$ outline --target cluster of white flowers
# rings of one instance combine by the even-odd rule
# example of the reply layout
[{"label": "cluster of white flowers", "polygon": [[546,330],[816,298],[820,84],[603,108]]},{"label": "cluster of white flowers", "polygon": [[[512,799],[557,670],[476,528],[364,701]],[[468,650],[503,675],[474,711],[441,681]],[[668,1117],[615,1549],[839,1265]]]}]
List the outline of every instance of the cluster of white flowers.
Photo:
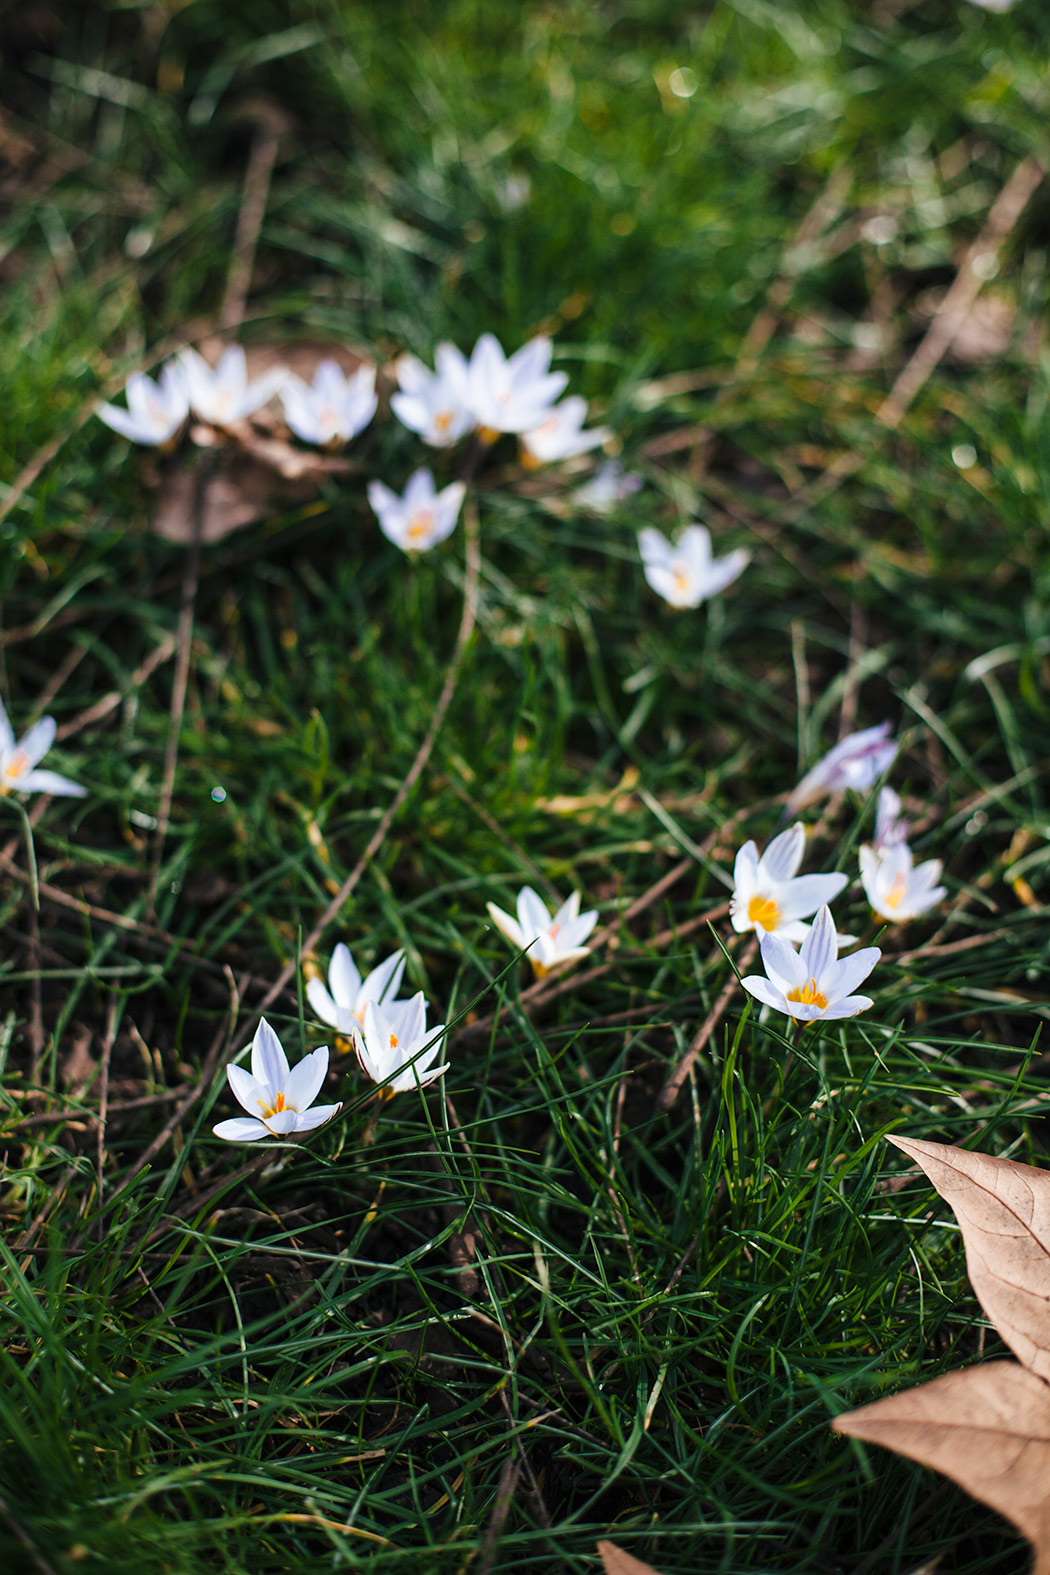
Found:
[{"label": "cluster of white flowers", "polygon": [[[805,828],[798,823],[776,836],[760,857],[754,841],[746,842],[736,856],[730,913],[734,930],[757,933],[765,974],[743,977],[743,987],[755,998],[800,1022],[849,1017],[871,1006],[871,999],[853,993],[878,962],[882,952],[876,947],[861,948],[840,960],[838,950],[853,945],[855,938],[837,932],[828,906],[849,882],[845,873],[798,876],[805,847]],[[876,917],[895,925],[920,916],[945,897],[946,887],[934,885],[941,875],[942,862],[933,859],[914,868],[898,793],[883,785],[877,802],[875,843],[860,848],[860,880]],[[894,761],[898,748],[888,722],[847,736],[811,769],[787,798],[787,813],[849,788],[861,794],[870,790]],[[812,926],[802,922],[816,912]]]}]

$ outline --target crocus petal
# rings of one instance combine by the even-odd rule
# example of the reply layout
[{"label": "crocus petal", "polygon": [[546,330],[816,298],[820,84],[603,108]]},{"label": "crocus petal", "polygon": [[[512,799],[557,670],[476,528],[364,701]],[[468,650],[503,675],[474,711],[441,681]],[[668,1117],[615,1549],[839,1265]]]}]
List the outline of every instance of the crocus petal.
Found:
[{"label": "crocus petal", "polygon": [[283,1088],[289,1074],[289,1064],[278,1036],[266,1020],[262,1018],[253,1040],[251,1060],[252,1073],[256,1080],[275,1092]]},{"label": "crocus petal", "polygon": [[306,994],[307,1000],[317,1018],[333,1027],[340,1028],[340,1012],[337,1003],[319,978],[311,978],[306,985]]},{"label": "crocus petal", "polygon": [[[786,881],[794,877],[802,860],[805,848],[805,831],[803,826],[797,823],[774,838],[764,852],[761,861],[762,871],[776,882]],[[753,850],[755,845],[749,842],[744,846]]]},{"label": "crocus petal", "polygon": [[783,991],[777,989],[766,977],[759,975],[744,976],[741,981],[743,988],[750,994],[764,1004],[785,1013],[789,1010]]},{"label": "crocus petal", "polygon": [[212,1128],[213,1134],[224,1140],[234,1142],[252,1142],[271,1135],[262,1121],[244,1117],[237,1117],[220,1122]]},{"label": "crocus petal", "polygon": [[490,901],[486,905],[490,917],[497,928],[518,950],[524,950],[529,943],[523,935],[517,920]]},{"label": "crocus petal", "polygon": [[304,1056],[288,1076],[284,1089],[286,1104],[296,1112],[303,1113],[313,1102],[320,1090],[328,1071],[329,1057],[328,1046],[323,1046]]},{"label": "crocus petal", "polygon": [[828,907],[824,906],[820,910],[803,945],[800,958],[805,977],[820,980],[837,958],[837,942],[834,924]]},{"label": "crocus petal", "polygon": [[788,943],[777,934],[764,931],[760,938],[760,952],[766,973],[773,984],[785,994],[805,983],[809,975],[801,958]]},{"label": "crocus petal", "polygon": [[824,875],[810,875],[793,878],[785,887],[779,901],[780,912],[785,919],[801,918],[812,914],[820,907],[830,904],[848,883],[849,878],[844,872]]},{"label": "crocus petal", "polygon": [[713,562],[706,572],[706,596],[719,594],[738,578],[750,561],[750,553],[745,549],[735,549],[724,557]]},{"label": "crocus petal", "polygon": [[154,445],[158,440],[156,432],[150,427],[146,427],[141,419],[127,410],[108,402],[102,402],[96,408],[96,415],[108,426],[122,436],[133,442],[144,445]]},{"label": "crocus petal", "polygon": [[574,891],[557,910],[553,917],[553,925],[564,926],[579,917],[579,910],[580,896],[579,892]]},{"label": "crocus petal", "polygon": [[388,957],[368,974],[360,987],[359,996],[379,1002],[384,1002],[386,998],[393,999],[399,989],[406,962],[404,949],[399,949]]},{"label": "crocus petal", "polygon": [[15,746],[15,736],[5,708],[0,701],[0,755],[13,750]]},{"label": "crocus petal", "polygon": [[301,1118],[298,1112],[293,1109],[285,1109],[265,1118],[265,1124],[272,1135],[280,1137],[290,1135],[298,1129]]},{"label": "crocus petal", "polygon": [[872,999],[861,995],[852,995],[840,1000],[831,1002],[822,1014],[827,1020],[841,1019],[854,1016],[865,1010],[870,1009],[873,1004]]},{"label": "crocus petal", "polygon": [[87,795],[87,788],[53,771],[38,769],[26,772],[15,784],[22,790],[46,792],[58,796],[83,797]]},{"label": "crocus petal", "polygon": [[520,890],[517,902],[517,914],[522,933],[530,939],[548,930],[552,922],[551,913],[536,892],[530,887],[526,886]]},{"label": "crocus petal", "polygon": [[229,1084],[235,1096],[244,1109],[256,1117],[260,1111],[271,1107],[276,1089],[261,1083],[244,1068],[231,1062],[225,1070]]},{"label": "crocus petal", "polygon": [[645,527],[638,534],[639,550],[643,563],[649,566],[666,566],[673,552],[671,545],[661,532],[651,527]]},{"label": "crocus petal", "polygon": [[298,1114],[295,1131],[308,1131],[316,1128],[336,1115],[341,1108],[341,1103],[337,1103],[321,1106],[315,1106]]},{"label": "crocus petal", "polygon": [[844,958],[838,959],[827,971],[827,993],[836,999],[848,998],[860,983],[866,979],[881,958],[881,950],[876,947],[867,947],[857,951]]},{"label": "crocus petal", "polygon": [[54,740],[57,726],[55,719],[49,715],[40,719],[31,727],[20,741],[18,747],[20,752],[25,758],[27,770],[32,770],[51,746]]},{"label": "crocus petal", "polygon": [[339,1005],[355,1011],[362,986],[361,975],[353,960],[349,949],[343,942],[339,942],[334,948],[329,970],[329,986],[336,1001]]}]

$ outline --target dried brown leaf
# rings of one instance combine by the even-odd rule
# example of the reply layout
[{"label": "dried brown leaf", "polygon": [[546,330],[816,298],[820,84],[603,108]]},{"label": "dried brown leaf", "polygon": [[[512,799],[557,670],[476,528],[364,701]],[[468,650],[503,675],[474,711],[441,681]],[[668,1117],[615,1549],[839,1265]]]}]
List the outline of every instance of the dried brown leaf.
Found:
[{"label": "dried brown leaf", "polygon": [[1031,1541],[1036,1555],[1032,1575],[1050,1575],[1050,1391],[1032,1372],[1011,1362],[999,1361],[940,1377],[928,1384],[880,1400],[839,1417],[831,1424],[837,1432],[894,1450],[941,1472],[1015,1525]]},{"label": "dried brown leaf", "polygon": [[597,1550],[602,1560],[605,1575],[660,1575],[653,1567],[635,1558],[610,1542],[602,1541],[597,1544]]},{"label": "dried brown leaf", "polygon": [[1050,1173],[1008,1160],[947,1145],[891,1136],[890,1141],[914,1158],[955,1213],[963,1233],[968,1275],[983,1309],[1020,1361],[1041,1378],[1050,1381]]},{"label": "dried brown leaf", "polygon": [[[235,531],[297,503],[309,500],[316,494],[316,479],[308,476],[289,481],[248,454],[231,453],[224,455],[204,486],[200,539],[203,544],[218,542]],[[193,540],[196,481],[192,471],[184,467],[166,471],[159,490],[151,526],[154,533],[178,544],[187,545]]]}]

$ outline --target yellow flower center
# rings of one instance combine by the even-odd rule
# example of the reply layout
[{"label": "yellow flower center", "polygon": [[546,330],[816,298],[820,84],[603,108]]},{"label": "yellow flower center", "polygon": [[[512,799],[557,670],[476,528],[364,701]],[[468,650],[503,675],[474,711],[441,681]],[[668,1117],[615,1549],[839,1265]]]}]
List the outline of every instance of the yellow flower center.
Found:
[{"label": "yellow flower center", "polygon": [[483,425],[479,425],[476,429],[477,436],[480,442],[486,445],[492,445],[501,435],[499,429],[494,428]]},{"label": "yellow flower center", "polygon": [[786,1000],[817,1007],[821,1010],[826,1009],[828,1002],[826,997],[817,987],[815,978],[810,978],[806,985],[792,990],[787,993]]},{"label": "yellow flower center", "polygon": [[23,749],[18,749],[7,764],[4,770],[5,777],[10,780],[14,780],[22,776],[28,768],[28,759]]},{"label": "yellow flower center", "polygon": [[437,432],[442,435],[448,430],[452,423],[452,413],[448,411],[441,411],[434,417],[434,425]]},{"label": "yellow flower center", "polygon": [[689,577],[687,572],[681,565],[673,566],[674,584],[677,595],[686,596],[689,591]]},{"label": "yellow flower center", "polygon": [[407,531],[408,540],[417,540],[425,537],[430,534],[433,524],[433,511],[429,508],[422,508],[413,515]]},{"label": "yellow flower center", "polygon": [[884,906],[896,910],[907,895],[907,881],[903,873],[898,871],[890,888],[883,900]]},{"label": "yellow flower center", "polygon": [[780,913],[777,903],[772,898],[756,895],[749,902],[747,911],[748,919],[754,924],[759,924],[767,931],[774,931],[780,923]]},{"label": "yellow flower center", "polygon": [[394,1050],[398,1048],[399,1040],[397,1035],[390,1033],[390,1049]]},{"label": "yellow flower center", "polygon": [[286,1108],[285,1097],[284,1093],[279,1091],[274,1097],[274,1102],[272,1107],[268,1107],[259,1102],[262,1112],[263,1120],[267,1120],[275,1114],[283,1112]]}]

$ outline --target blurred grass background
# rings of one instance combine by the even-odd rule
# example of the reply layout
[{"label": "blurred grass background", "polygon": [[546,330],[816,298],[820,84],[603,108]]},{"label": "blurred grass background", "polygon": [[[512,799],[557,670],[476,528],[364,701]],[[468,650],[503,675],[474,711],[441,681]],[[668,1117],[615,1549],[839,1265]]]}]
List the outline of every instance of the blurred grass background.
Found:
[{"label": "blurred grass background", "polygon": [[[1001,236],[987,227],[1016,170],[1047,165],[1050,15],[1033,0],[1000,17],[959,0],[565,4],[199,4],[23,5],[0,13],[0,513],[0,688],[19,734],[38,705],[60,720],[55,765],[91,788],[84,802],[0,803],[4,1286],[0,1445],[0,1556],[13,1572],[390,1571],[594,1571],[606,1535],[667,1574],[1017,1569],[1024,1551],[1000,1521],[918,1468],[830,1436],[831,1414],[995,1347],[969,1290],[955,1228],[879,1140],[891,1128],[1044,1162],[1047,817],[1048,191],[1038,184]],[[386,418],[353,445],[359,472],[203,551],[171,827],[152,879],[185,551],[149,533],[159,467],[93,418],[96,399],[220,321],[252,149],[270,127],[279,139],[238,337],[257,351],[300,337],[351,346],[377,362],[493,330],[508,350],[541,331],[647,486],[608,521],[575,508],[572,477],[522,478],[505,444],[476,481],[482,555],[478,621],[432,761],[316,958],[345,938],[362,962],[407,945],[410,977],[450,1020],[475,1000],[496,1022],[453,1039],[447,1103],[403,1096],[374,1122],[357,1081],[349,1115],[301,1152],[235,1153],[208,1135],[230,1102],[219,1078],[139,1172],[134,1170],[224,1043],[234,971],[241,1034],[354,863],[413,760],[445,678],[463,600],[463,541],[411,565],[380,537],[363,498],[365,475],[398,485],[430,454]],[[738,841],[774,833],[777,797],[840,732],[887,718],[905,741],[893,779],[909,799],[921,855],[945,858],[951,897],[939,924],[885,938],[873,1012],[804,1046],[785,1074],[785,1041],[734,1003],[669,1115],[653,1099],[728,977],[727,959],[698,915],[720,902]],[[610,923],[698,843],[707,850],[620,939],[614,968],[529,1016],[484,910],[530,880],[548,897],[578,887]],[[672,616],[642,583],[634,536],[696,518],[755,556],[740,584],[700,613]],[[896,423],[877,415],[961,275],[980,285],[947,352]],[[806,868],[850,868],[870,810],[856,803],[822,827]],[[291,987],[270,1012],[292,1053],[322,1040]],[[854,894],[841,921],[868,922]]]}]

